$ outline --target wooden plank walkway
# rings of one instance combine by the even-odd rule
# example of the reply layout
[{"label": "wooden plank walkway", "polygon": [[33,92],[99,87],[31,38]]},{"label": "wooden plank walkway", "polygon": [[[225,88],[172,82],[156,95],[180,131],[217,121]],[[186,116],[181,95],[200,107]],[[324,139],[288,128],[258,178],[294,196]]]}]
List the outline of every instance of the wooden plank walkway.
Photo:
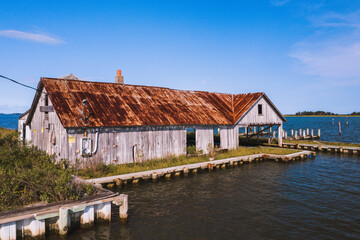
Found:
[{"label": "wooden plank walkway", "polygon": [[283,143],[283,147],[286,148],[301,149],[305,149],[315,151],[319,151],[337,153],[344,153],[348,154],[359,155],[360,157],[360,147],[356,147],[338,146],[333,145],[313,144],[303,144],[287,143]]},{"label": "wooden plank walkway", "polygon": [[178,176],[182,173],[185,175],[191,172],[196,172],[201,169],[207,169],[211,170],[214,168],[224,168],[228,166],[232,166],[245,163],[251,163],[252,161],[273,160],[278,161],[282,161],[286,162],[292,160],[304,159],[310,156],[314,157],[316,152],[308,151],[299,152],[287,155],[261,154],[259,154],[230,158],[197,163],[184,165],[160,169],[151,170],[145,171],[112,176],[98,178],[86,180],[91,183],[98,184],[115,184],[118,186],[131,182],[136,183],[140,180],[152,179],[156,179],[165,176],[165,177]]}]

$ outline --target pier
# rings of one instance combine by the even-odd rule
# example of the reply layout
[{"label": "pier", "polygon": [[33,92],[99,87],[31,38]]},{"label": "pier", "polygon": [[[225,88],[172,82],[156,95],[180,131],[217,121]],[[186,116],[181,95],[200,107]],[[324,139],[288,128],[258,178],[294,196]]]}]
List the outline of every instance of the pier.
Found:
[{"label": "pier", "polygon": [[322,130],[318,129],[317,134],[318,135],[314,134],[314,129],[311,129],[307,128],[305,129],[300,129],[296,130],[292,129],[289,133],[289,135],[287,131],[283,131],[283,136],[284,140],[305,140],[320,139],[321,135],[321,131]]},{"label": "pier", "polygon": [[142,180],[146,180],[151,179],[155,180],[162,177],[169,178],[173,176],[179,176],[182,174],[186,176],[189,173],[196,173],[201,170],[212,170],[218,168],[223,168],[237,166],[245,163],[249,163],[268,160],[273,160],[277,162],[286,162],[305,159],[309,157],[315,157],[315,152],[311,151],[302,151],[286,155],[264,154],[258,154],[217,160],[215,160],[204,162],[184,165],[160,169],[139,172],[99,178],[86,180],[91,183],[105,185],[109,187],[120,186],[130,183],[137,183]]},{"label": "pier", "polygon": [[283,143],[283,147],[287,148],[300,149],[305,149],[313,151],[318,151],[327,152],[338,153],[351,154],[360,156],[360,147],[337,146],[333,145],[313,144],[303,144],[287,143]]},{"label": "pier", "polygon": [[54,203],[38,206],[26,207],[10,211],[0,213],[0,240],[12,240],[28,238],[39,238],[43,237],[47,234],[53,233],[61,235],[66,235],[70,230],[78,227],[85,228],[91,227],[98,222],[111,222],[111,203],[119,207],[119,215],[120,219],[127,219],[128,201],[128,196],[124,194],[113,193],[109,191],[108,193],[87,198],[80,201],[70,201]]}]

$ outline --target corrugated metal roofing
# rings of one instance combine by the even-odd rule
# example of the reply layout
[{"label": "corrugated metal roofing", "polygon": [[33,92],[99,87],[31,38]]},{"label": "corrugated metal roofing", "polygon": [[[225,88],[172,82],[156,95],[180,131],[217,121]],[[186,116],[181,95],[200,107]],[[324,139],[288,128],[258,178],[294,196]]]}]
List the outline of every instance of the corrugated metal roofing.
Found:
[{"label": "corrugated metal roofing", "polygon": [[[47,92],[57,114],[64,127],[78,127],[125,126],[180,125],[232,125],[265,93],[234,94],[212,93],[208,92],[175,90],[166,88],[156,87],[109,83],[47,78],[42,78],[41,81]],[[82,119],[82,112],[83,108],[82,103],[83,98],[87,100],[91,116],[86,124]]]}]

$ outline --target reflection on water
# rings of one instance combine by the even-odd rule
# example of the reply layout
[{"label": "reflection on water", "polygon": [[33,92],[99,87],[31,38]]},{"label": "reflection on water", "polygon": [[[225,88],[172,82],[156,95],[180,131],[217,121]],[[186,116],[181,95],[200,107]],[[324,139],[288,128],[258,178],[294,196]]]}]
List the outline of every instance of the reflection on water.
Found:
[{"label": "reflection on water", "polygon": [[90,230],[77,230],[72,232],[68,239],[234,239],[360,239],[360,158],[348,156],[318,155],[316,160],[310,160],[285,164],[269,162],[245,165],[225,170],[216,170],[212,173],[205,172],[169,180],[162,180],[156,183],[145,183],[134,186],[129,186],[117,190],[129,194],[129,218],[127,223],[120,223],[117,217],[113,216],[113,223],[99,225]]}]

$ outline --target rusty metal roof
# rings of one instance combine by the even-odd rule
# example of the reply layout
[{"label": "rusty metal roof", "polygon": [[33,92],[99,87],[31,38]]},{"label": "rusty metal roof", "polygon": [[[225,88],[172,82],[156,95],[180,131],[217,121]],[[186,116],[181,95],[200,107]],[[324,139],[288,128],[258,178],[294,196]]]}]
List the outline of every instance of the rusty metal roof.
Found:
[{"label": "rusty metal roof", "polygon": [[[38,87],[45,87],[54,108],[60,119],[64,127],[75,127],[130,126],[183,125],[233,125],[264,93],[233,94],[216,93],[197,91],[190,91],[176,90],[167,88],[121,84],[49,78],[42,78]],[[87,123],[82,120],[82,112],[83,108],[82,103],[83,98],[88,101],[89,111],[92,114]]]}]

